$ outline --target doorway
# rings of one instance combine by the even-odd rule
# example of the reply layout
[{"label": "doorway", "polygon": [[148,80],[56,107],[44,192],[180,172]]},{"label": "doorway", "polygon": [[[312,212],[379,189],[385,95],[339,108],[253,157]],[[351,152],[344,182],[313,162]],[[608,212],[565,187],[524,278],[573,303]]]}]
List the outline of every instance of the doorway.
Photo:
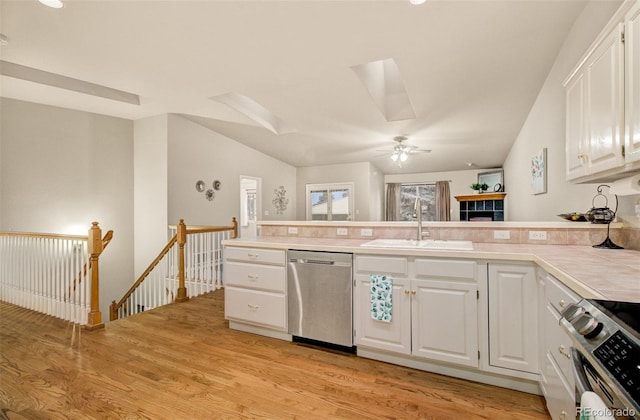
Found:
[{"label": "doorway", "polygon": [[261,210],[261,178],[257,177],[244,176],[240,175],[240,237],[245,238],[253,238],[257,237],[257,221],[260,220]]}]

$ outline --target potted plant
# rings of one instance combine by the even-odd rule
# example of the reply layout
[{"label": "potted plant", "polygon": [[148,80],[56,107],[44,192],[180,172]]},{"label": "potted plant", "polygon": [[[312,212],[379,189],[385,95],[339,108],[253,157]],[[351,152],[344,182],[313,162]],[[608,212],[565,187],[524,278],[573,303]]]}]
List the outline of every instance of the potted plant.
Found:
[{"label": "potted plant", "polygon": [[474,183],[470,186],[473,191],[474,189],[474,194],[478,194],[487,190],[488,189],[488,185],[485,183]]}]

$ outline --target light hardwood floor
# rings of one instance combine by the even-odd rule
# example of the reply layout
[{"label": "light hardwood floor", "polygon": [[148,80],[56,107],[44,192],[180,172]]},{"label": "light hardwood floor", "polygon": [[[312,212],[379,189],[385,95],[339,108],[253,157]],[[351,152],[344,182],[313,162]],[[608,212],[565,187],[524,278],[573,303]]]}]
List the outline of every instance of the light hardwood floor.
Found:
[{"label": "light hardwood floor", "polygon": [[108,324],[105,330],[81,333],[80,343],[71,344],[73,329],[65,322],[0,302],[0,419],[90,418],[214,419],[218,418],[307,419],[345,418],[350,419],[379,418],[415,419],[479,418],[549,419],[542,397],[451,378],[348,355],[230,330],[223,318],[222,290],[183,303],[173,304]]}]

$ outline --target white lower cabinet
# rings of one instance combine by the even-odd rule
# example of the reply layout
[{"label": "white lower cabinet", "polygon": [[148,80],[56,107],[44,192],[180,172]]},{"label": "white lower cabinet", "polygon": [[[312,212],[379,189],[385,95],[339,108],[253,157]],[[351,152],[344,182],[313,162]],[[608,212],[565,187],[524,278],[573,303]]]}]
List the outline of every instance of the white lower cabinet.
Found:
[{"label": "white lower cabinet", "polygon": [[[406,257],[384,257],[355,255],[355,298],[354,307],[355,341],[356,345],[393,352],[406,355],[411,354],[411,299],[410,295],[411,285],[408,276],[408,262]],[[391,277],[393,282],[392,295],[392,315],[390,323],[372,319],[371,310],[370,276],[374,274],[385,274]]]},{"label": "white lower cabinet", "polygon": [[545,362],[548,366],[548,374],[545,378],[545,383],[543,387],[544,395],[548,410],[553,420],[567,420],[576,418],[575,390],[566,382],[565,378],[559,370],[550,354],[547,354]]},{"label": "white lower cabinet", "polygon": [[549,413],[554,420],[575,419],[576,412],[575,389],[575,382],[572,369],[571,339],[560,325],[561,316],[560,312],[567,304],[578,302],[581,298],[550,275],[544,272],[541,276],[541,286],[544,290],[543,299],[540,306],[542,329],[542,338],[540,342],[540,386],[544,395]]},{"label": "white lower cabinet", "polygon": [[[478,367],[478,341],[477,286],[475,279],[476,262],[442,259],[411,259],[403,257],[356,256],[356,289],[355,293],[356,345],[436,361],[474,367]],[[371,317],[370,277],[373,273],[389,276],[393,281],[392,316],[391,322],[378,321]]]},{"label": "white lower cabinet", "polygon": [[285,251],[279,250],[260,249],[233,247],[226,247],[224,251],[225,257],[224,275],[225,293],[225,318],[231,321],[249,325],[253,325],[283,332],[287,332],[287,309],[286,290]]},{"label": "white lower cabinet", "polygon": [[420,357],[474,367],[478,367],[478,327],[477,304],[477,287],[475,283],[429,280],[414,280],[412,284],[412,355]]},{"label": "white lower cabinet", "polygon": [[489,364],[496,367],[510,369],[534,374],[538,374],[538,308],[537,299],[538,293],[534,264],[514,264],[490,263],[488,272]]}]

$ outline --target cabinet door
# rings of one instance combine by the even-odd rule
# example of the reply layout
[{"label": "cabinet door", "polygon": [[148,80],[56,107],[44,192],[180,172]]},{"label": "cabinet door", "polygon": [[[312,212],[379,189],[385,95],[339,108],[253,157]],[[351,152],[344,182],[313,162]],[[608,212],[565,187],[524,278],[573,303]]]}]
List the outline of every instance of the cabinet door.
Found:
[{"label": "cabinet door", "polygon": [[640,161],[640,2],[636,2],[635,4],[627,14],[625,20],[625,25],[626,29],[625,33],[626,65],[626,119],[625,142],[625,158],[626,162],[633,162]]},{"label": "cabinet door", "polygon": [[565,145],[566,169],[566,179],[569,180],[579,177],[585,174],[586,154],[584,148],[586,143],[585,134],[584,105],[584,73],[579,73],[570,81],[566,87],[566,141]]},{"label": "cabinet door", "polygon": [[412,285],[412,354],[429,359],[476,367],[478,366],[477,285],[473,283],[468,283],[432,280],[413,280]]},{"label": "cabinet door", "polygon": [[391,322],[387,322],[375,320],[371,317],[370,275],[360,273],[355,275],[356,282],[355,299],[355,322],[356,328],[355,341],[357,346],[373,348],[406,354],[411,354],[411,335],[410,287],[409,280],[405,278],[393,278],[392,310],[393,309]]},{"label": "cabinet door", "polygon": [[534,267],[529,265],[489,264],[488,295],[489,319],[489,365],[534,373],[538,373],[538,359],[537,355],[538,341],[538,317],[537,288]]},{"label": "cabinet door", "polygon": [[587,107],[585,111],[588,125],[588,173],[594,173],[620,166],[625,162],[622,153],[622,142],[624,114],[624,92],[623,88],[624,72],[624,45],[622,41],[623,24],[621,23],[596,49],[588,61],[586,69],[586,93]]},{"label": "cabinet door", "polygon": [[544,370],[548,373],[546,377],[546,383],[543,389],[544,394],[548,410],[553,420],[567,420],[576,418],[575,390],[571,385],[567,384],[555,363],[551,355],[548,353],[544,363],[549,366]]}]

